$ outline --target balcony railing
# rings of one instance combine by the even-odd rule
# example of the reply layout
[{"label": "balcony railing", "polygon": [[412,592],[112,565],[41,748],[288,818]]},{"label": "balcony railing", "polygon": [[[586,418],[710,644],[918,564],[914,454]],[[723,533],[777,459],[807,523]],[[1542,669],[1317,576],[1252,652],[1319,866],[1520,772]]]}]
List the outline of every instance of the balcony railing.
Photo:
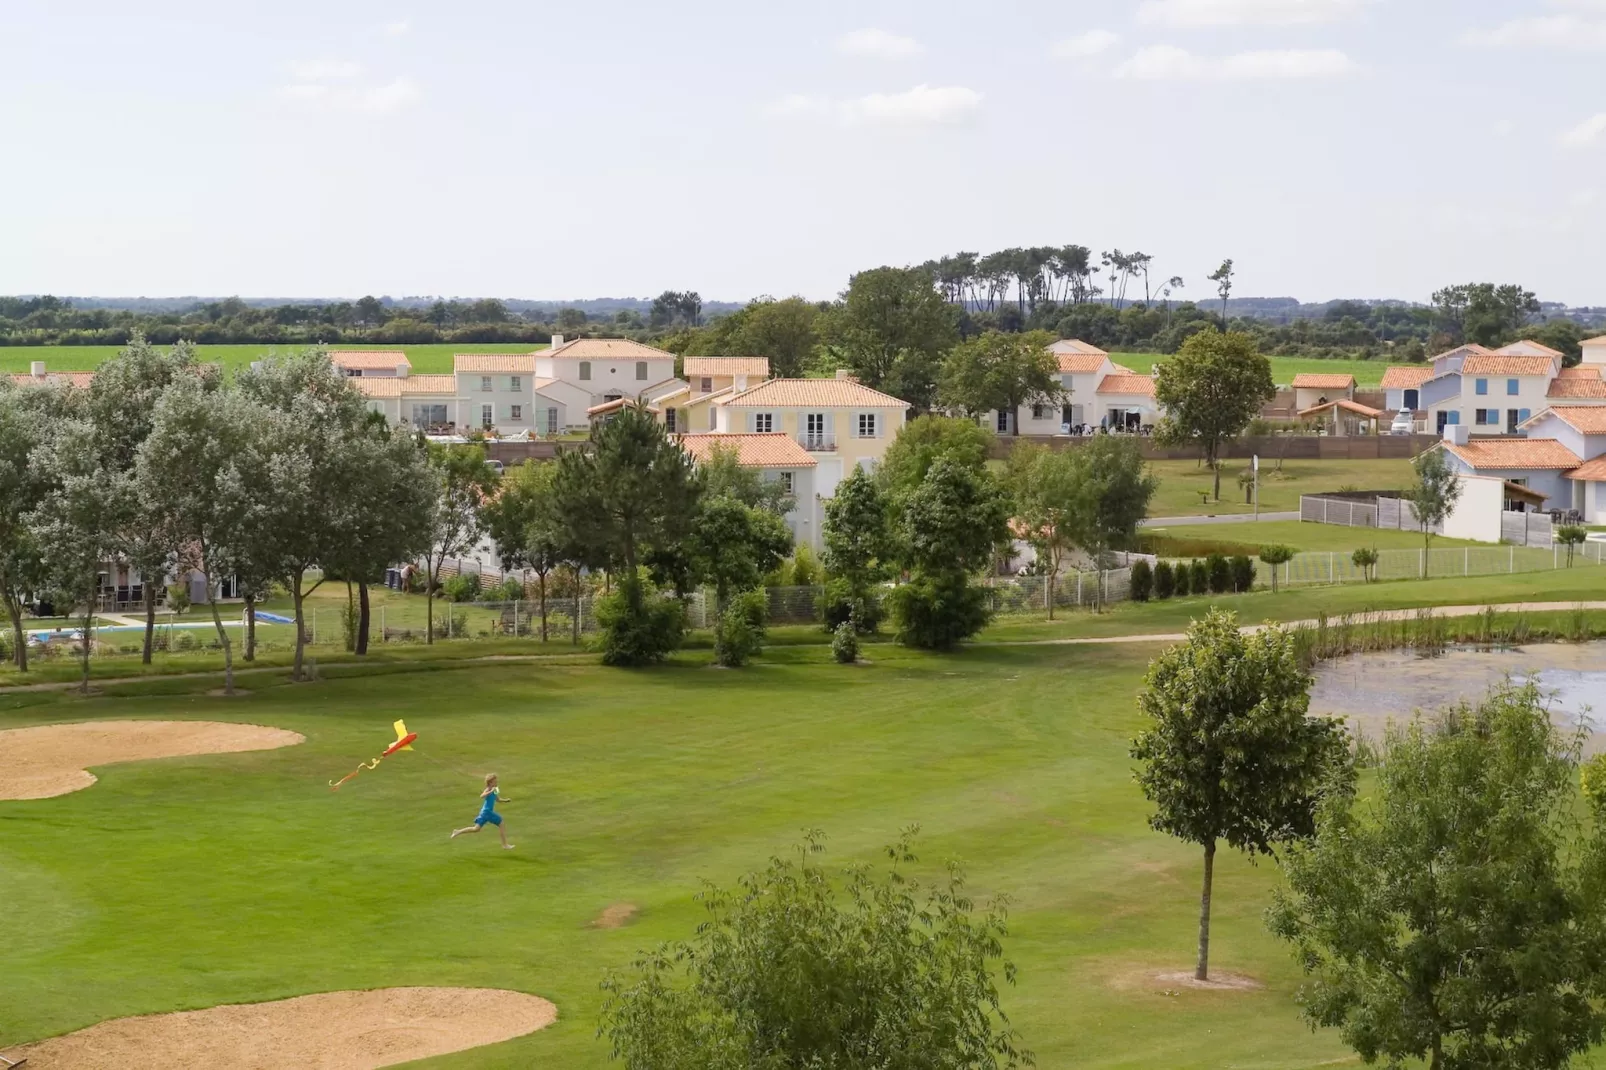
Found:
[{"label": "balcony railing", "polygon": [[835,452],[837,447],[834,435],[820,434],[805,434],[798,437],[798,442],[807,450],[813,452]]}]

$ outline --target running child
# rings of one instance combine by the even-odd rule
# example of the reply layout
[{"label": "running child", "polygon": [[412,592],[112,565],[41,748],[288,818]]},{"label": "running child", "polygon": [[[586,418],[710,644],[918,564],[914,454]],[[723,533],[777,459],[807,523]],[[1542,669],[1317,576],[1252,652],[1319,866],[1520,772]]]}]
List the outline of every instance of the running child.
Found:
[{"label": "running child", "polygon": [[508,842],[501,815],[495,812],[495,806],[499,798],[498,780],[496,774],[488,774],[485,778],[485,788],[481,794],[481,810],[471,826],[453,830],[450,837],[454,839],[460,835],[478,833],[487,822],[497,827],[504,849],[511,849],[515,846]]}]

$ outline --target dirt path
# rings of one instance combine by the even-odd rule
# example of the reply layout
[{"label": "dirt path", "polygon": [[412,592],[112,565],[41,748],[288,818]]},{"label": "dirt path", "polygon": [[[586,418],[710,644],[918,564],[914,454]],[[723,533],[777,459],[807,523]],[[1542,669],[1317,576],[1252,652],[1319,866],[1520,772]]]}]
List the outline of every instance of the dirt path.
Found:
[{"label": "dirt path", "polygon": [[11,1059],[26,1057],[29,1070],[125,1070],[130,1067],[157,1067],[172,1070],[372,1070],[498,1043],[538,1031],[557,1020],[557,1008],[546,1000],[521,993],[493,989],[395,988],[378,990],[329,992],[266,1003],[221,1006],[195,1011],[117,1019],[9,1052]]}]

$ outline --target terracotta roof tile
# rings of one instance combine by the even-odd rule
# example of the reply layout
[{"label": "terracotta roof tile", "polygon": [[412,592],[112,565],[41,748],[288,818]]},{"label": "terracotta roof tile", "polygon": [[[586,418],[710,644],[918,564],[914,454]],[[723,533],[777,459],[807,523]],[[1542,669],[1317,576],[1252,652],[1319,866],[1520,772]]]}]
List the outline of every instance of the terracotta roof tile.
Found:
[{"label": "terracotta roof tile", "polygon": [[14,373],[9,376],[12,382],[16,386],[56,384],[64,383],[74,388],[88,388],[93,381],[94,372],[48,372],[43,376],[36,376],[25,373]]},{"label": "terracotta roof tile", "polygon": [[907,408],[907,402],[848,379],[830,378],[826,379],[772,379],[726,399],[725,405],[745,407],[806,407]]},{"label": "terracotta roof tile", "polygon": [[1469,343],[1430,357],[1429,362],[1457,355],[1469,356],[1476,355],[1493,355],[1494,351],[1480,344],[1474,343]]},{"label": "terracotta roof tile", "polygon": [[578,338],[546,351],[541,355],[562,359],[587,359],[596,360],[619,359],[674,360],[673,354],[626,339]]},{"label": "terracotta roof tile", "polygon": [[461,373],[478,373],[493,372],[533,374],[535,366],[535,353],[461,353],[453,355],[453,371]]},{"label": "terracotta roof tile", "polygon": [[1050,351],[1059,354],[1072,354],[1107,357],[1108,352],[1079,339],[1060,339],[1049,346]]},{"label": "terracotta roof tile", "polygon": [[1069,352],[1061,352],[1057,354],[1058,370],[1063,373],[1091,374],[1100,371],[1109,357],[1101,352],[1096,354]]},{"label": "terracotta roof tile", "polygon": [[1462,375],[1527,376],[1553,376],[1557,367],[1553,358],[1540,356],[1513,356],[1488,354],[1469,356],[1464,362],[1461,369]]},{"label": "terracotta roof tile", "polygon": [[405,352],[399,350],[330,350],[329,355],[332,363],[341,368],[356,370],[365,370],[394,369],[400,366],[410,366],[410,361]]},{"label": "terracotta roof tile", "polygon": [[1602,367],[1598,365],[1580,365],[1572,367],[1562,367],[1557,374],[1559,379],[1602,379]]},{"label": "terracotta roof tile", "polygon": [[1606,399],[1606,381],[1597,375],[1593,378],[1575,377],[1556,378],[1551,383],[1546,396],[1552,399]]},{"label": "terracotta roof tile", "polygon": [[1336,373],[1300,373],[1295,376],[1291,385],[1296,389],[1339,389],[1354,388],[1356,381],[1353,375]]},{"label": "terracotta roof tile", "polygon": [[1445,441],[1442,446],[1477,469],[1515,470],[1528,469],[1571,469],[1579,466],[1580,458],[1560,442],[1553,439],[1488,439],[1472,438],[1466,446]]},{"label": "terracotta roof tile", "polygon": [[455,396],[457,392],[455,375],[450,374],[431,374],[402,377],[356,377],[349,380],[359,391],[369,397],[384,398],[425,395],[434,396]]},{"label": "terracotta roof tile", "polygon": [[1409,366],[1391,365],[1385,371],[1380,384],[1383,389],[1399,389],[1416,388],[1434,377],[1434,371],[1430,365],[1418,366]]},{"label": "terracotta roof tile", "polygon": [[1593,482],[1606,482],[1606,454],[1595,458],[1566,473],[1573,480]]},{"label": "terracotta roof tile", "polygon": [[620,397],[586,409],[588,416],[596,416],[622,410],[627,407],[635,408],[655,415],[661,411],[654,406],[640,402],[634,398]]},{"label": "terracotta roof tile", "polygon": [[1578,405],[1558,405],[1550,408],[1547,413],[1552,414],[1583,434],[1590,435],[1606,434],[1606,406]]},{"label": "terracotta roof tile", "polygon": [[1370,407],[1348,399],[1341,398],[1300,411],[1297,415],[1304,417],[1336,408],[1368,418],[1376,418],[1382,415],[1383,410]]},{"label": "terracotta roof tile", "polygon": [[1155,379],[1151,376],[1124,374],[1109,374],[1100,381],[1095,394],[1128,395],[1139,395],[1151,397],[1155,395]]},{"label": "terracotta roof tile", "polygon": [[1580,345],[1606,345],[1606,334],[1583,340]]},{"label": "terracotta roof tile", "polygon": [[757,468],[795,468],[816,467],[817,461],[804,447],[784,433],[708,433],[683,435],[680,439],[681,445],[696,461],[707,461],[717,448],[737,449],[739,463],[744,467]]},{"label": "terracotta roof tile", "polygon": [[684,357],[683,362],[684,375],[689,376],[732,376],[741,375],[767,377],[769,373],[769,362],[767,358],[759,357]]},{"label": "terracotta roof tile", "polygon": [[[1561,352],[1531,339],[1523,339],[1495,350],[1498,355],[1540,355],[1555,359],[1565,356]],[[1532,354],[1525,352],[1527,350],[1538,350],[1537,354]]]}]

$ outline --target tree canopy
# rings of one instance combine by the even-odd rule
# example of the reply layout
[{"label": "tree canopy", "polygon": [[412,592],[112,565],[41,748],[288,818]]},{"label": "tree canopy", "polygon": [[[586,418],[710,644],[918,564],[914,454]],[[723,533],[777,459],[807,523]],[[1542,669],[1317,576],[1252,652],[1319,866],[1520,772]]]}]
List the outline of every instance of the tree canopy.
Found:
[{"label": "tree canopy", "polygon": [[1175,356],[1157,365],[1156,397],[1166,414],[1157,427],[1157,436],[1162,442],[1197,445],[1214,472],[1214,498],[1220,500],[1219,452],[1223,444],[1237,437],[1276,395],[1269,362],[1259,351],[1252,334],[1203,331],[1190,337]]}]

